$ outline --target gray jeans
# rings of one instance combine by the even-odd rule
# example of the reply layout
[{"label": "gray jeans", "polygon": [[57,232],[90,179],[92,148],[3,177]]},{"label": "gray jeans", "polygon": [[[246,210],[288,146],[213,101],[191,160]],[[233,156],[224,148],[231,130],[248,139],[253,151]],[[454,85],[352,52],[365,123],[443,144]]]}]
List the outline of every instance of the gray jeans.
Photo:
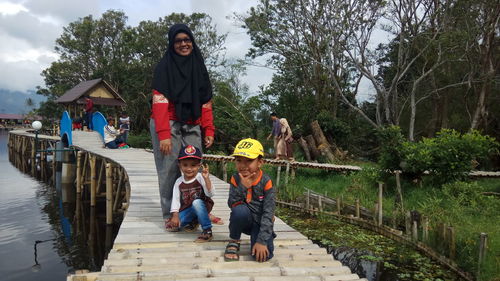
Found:
[{"label": "gray jeans", "polygon": [[160,146],[158,136],[155,129],[155,124],[153,119],[150,119],[150,130],[152,141],[155,163],[158,176],[160,199],[163,218],[167,219],[171,217],[170,210],[172,199],[173,187],[175,182],[181,175],[178,165],[177,159],[182,145],[193,145],[202,150],[201,143],[202,145],[201,130],[199,125],[192,125],[186,124],[176,121],[170,120],[172,150],[169,155],[164,155],[159,148]]}]

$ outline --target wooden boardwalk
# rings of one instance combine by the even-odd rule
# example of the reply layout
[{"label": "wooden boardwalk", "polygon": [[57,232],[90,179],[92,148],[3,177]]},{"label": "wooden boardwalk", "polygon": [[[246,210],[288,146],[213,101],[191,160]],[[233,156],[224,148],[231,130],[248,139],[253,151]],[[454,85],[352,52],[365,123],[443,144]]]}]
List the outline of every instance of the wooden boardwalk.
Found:
[{"label": "wooden boardwalk", "polygon": [[67,280],[207,280],[235,281],[314,280],[320,281],[333,280],[360,280],[358,275],[351,273],[350,269],[342,265],[323,249],[314,244],[304,236],[277,218],[275,225],[277,236],[275,240],[275,256],[271,261],[260,263],[253,261],[250,256],[249,237],[244,234],[240,254],[240,262],[224,262],[223,255],[224,249],[229,237],[228,227],[229,211],[227,200],[229,184],[211,175],[216,192],[213,214],[222,218],[226,224],[213,226],[214,241],[206,243],[193,243],[200,231],[191,233],[181,232],[173,233],[165,231],[161,213],[157,177],[152,153],[139,149],[104,149],[98,133],[73,131],[73,145],[80,150],[87,151],[111,160],[126,169],[131,189],[130,203],[113,246],[100,272],[75,274],[68,276]]}]

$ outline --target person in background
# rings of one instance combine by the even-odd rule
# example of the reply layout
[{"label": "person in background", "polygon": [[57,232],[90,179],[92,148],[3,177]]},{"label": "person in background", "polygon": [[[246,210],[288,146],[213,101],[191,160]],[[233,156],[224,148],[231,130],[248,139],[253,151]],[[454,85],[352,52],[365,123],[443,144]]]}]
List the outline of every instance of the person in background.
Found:
[{"label": "person in background", "polygon": [[[194,242],[199,243],[208,242],[212,240],[212,226],[209,214],[213,207],[214,203],[211,197],[216,193],[209,177],[209,169],[208,165],[202,165],[202,154],[199,149],[191,145],[187,145],[181,149],[178,158],[179,166],[182,174],[176,181],[174,185],[171,208],[172,217],[171,222],[174,231],[180,227],[189,232],[195,231],[200,222],[203,231]],[[201,166],[203,168],[201,174],[199,171]]]},{"label": "person in background", "polygon": [[130,118],[125,111],[123,111],[120,116],[119,121],[119,126],[121,133],[122,131],[122,136],[123,142],[127,143],[128,141],[128,136],[130,128]]},{"label": "person in background", "polygon": [[121,148],[128,148],[128,146],[123,141],[120,136],[120,131],[115,129],[114,126],[114,118],[112,117],[108,117],[107,119],[108,123],[104,126],[104,139],[105,147],[112,149]]},{"label": "person in background", "polygon": [[85,122],[87,126],[87,130],[90,131],[94,130],[93,129],[92,119],[93,107],[94,105],[92,99],[86,95],[85,100],[86,103],[84,108],[85,114]]},{"label": "person in background", "polygon": [[213,124],[212,103],[212,87],[204,61],[191,30],[184,24],[176,24],[170,27],[168,34],[168,46],[167,50],[155,69],[152,84],[152,113],[150,123],[150,127],[155,163],[158,176],[161,208],[166,230],[171,230],[175,228],[171,221],[172,215],[170,211],[174,184],[180,173],[177,163],[177,158],[182,145],[190,144],[201,149],[203,143],[207,149],[213,144],[215,128]]},{"label": "person in background", "polygon": [[273,122],[272,130],[270,134],[268,135],[267,140],[269,140],[272,136],[273,138],[274,151],[276,159],[279,159],[278,154],[278,147],[279,137],[281,133],[281,126],[279,120],[276,113],[274,113],[274,112],[270,114],[270,116]]},{"label": "person in background", "polygon": [[290,127],[286,119],[282,117],[279,121],[281,126],[279,139],[278,144],[278,149],[279,155],[281,159],[286,159],[290,161],[294,161],[293,154],[293,146],[292,148],[293,135]]},{"label": "person in background", "polygon": [[229,229],[231,241],[227,244],[224,254],[225,261],[238,261],[241,238],[242,233],[250,235],[251,253],[255,260],[259,262],[267,261],[273,257],[274,246],[273,241],[276,236],[273,230],[274,222],[275,200],[275,191],[270,177],[261,170],[263,163],[264,152],[262,144],[254,139],[248,138],[240,141],[236,146],[232,155],[235,159],[237,172],[231,177],[229,190],[228,205],[231,210],[230,216]]}]

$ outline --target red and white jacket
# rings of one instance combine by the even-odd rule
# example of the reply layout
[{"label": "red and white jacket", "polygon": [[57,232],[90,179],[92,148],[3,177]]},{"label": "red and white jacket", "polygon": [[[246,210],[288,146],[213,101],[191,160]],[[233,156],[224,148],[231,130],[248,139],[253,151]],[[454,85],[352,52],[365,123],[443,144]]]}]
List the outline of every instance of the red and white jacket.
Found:
[{"label": "red and white jacket", "polygon": [[[153,89],[152,108],[152,113],[151,118],[153,118],[155,123],[156,132],[160,141],[171,138],[170,120],[178,120],[175,111],[175,104],[170,102],[164,95]],[[189,120],[185,123],[189,124],[200,125],[202,129],[204,136],[214,136],[215,129],[213,122],[212,102],[211,100],[202,105],[201,117],[194,121]]]}]

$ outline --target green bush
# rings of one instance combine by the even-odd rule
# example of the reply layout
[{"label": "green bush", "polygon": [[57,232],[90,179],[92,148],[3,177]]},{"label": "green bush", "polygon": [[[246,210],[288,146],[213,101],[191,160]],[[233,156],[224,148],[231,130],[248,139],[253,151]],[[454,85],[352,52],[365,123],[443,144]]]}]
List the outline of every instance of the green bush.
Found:
[{"label": "green bush", "polygon": [[382,171],[392,171],[400,169],[404,173],[419,177],[427,171],[429,172],[432,180],[438,184],[446,183],[464,179],[468,172],[472,170],[477,162],[481,160],[486,159],[493,153],[498,153],[498,143],[491,137],[481,135],[477,130],[463,135],[454,130],[448,129],[444,129],[439,132],[435,138],[424,138],[418,142],[413,142],[405,141],[398,127],[389,127],[380,131],[379,136],[382,146],[379,162]]},{"label": "green bush", "polygon": [[129,135],[128,138],[127,142],[131,147],[138,148],[152,148],[151,137],[149,133],[142,133],[138,135]]},{"label": "green bush", "polygon": [[403,160],[403,146],[405,142],[405,138],[402,134],[401,129],[397,126],[391,126],[380,129],[376,134],[380,144],[381,149],[379,159],[379,164],[382,170],[387,170],[392,171],[401,169],[401,164]]}]

